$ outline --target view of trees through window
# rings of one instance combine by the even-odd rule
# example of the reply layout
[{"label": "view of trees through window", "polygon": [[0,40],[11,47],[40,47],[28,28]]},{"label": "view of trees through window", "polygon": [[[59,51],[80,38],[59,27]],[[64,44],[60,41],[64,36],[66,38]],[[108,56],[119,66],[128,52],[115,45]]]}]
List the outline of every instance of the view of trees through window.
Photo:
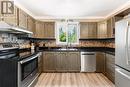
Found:
[{"label": "view of trees through window", "polygon": [[78,42],[78,36],[79,30],[79,26],[77,22],[75,23],[76,22],[72,23],[66,23],[62,24],[62,23],[57,24],[58,37],[57,40],[59,44],[61,43],[66,44],[70,43],[71,44],[77,44]]}]

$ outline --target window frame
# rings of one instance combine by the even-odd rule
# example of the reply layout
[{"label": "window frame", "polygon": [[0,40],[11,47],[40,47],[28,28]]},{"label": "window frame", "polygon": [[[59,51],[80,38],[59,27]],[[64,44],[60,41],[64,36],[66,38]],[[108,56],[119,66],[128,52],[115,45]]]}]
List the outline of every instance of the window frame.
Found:
[{"label": "window frame", "polygon": [[[56,26],[55,27],[56,33],[55,31],[56,39],[56,44],[59,45],[78,45],[79,44],[80,32],[80,26],[79,22],[56,22],[55,24]],[[70,23],[70,25],[73,24],[77,25],[77,30],[76,28],[77,36],[77,42],[75,43],[69,43],[68,40],[68,27]],[[60,24],[64,26],[65,26],[66,36],[66,42],[60,42],[59,35],[59,30],[58,25],[60,25]]]}]

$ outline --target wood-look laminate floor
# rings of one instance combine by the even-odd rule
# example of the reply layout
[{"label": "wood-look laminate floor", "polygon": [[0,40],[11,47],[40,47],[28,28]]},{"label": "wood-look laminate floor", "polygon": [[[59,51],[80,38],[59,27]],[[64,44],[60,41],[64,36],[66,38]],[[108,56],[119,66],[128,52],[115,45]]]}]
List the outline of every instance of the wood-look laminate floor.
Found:
[{"label": "wood-look laminate floor", "polygon": [[40,77],[39,78],[38,82],[35,87],[115,87],[113,83],[104,76],[103,74],[99,73],[42,73]]}]

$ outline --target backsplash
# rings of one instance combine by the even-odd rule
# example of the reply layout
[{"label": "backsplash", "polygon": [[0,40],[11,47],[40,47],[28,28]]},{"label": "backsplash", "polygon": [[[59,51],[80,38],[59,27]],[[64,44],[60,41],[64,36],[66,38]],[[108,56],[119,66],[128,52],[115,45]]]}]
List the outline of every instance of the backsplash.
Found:
[{"label": "backsplash", "polygon": [[106,43],[103,41],[80,41],[80,44],[78,44],[82,47],[106,47]]},{"label": "backsplash", "polygon": [[31,41],[20,39],[18,39],[18,36],[14,34],[11,34],[7,33],[9,34],[5,33],[0,33],[0,44],[9,43],[15,44],[14,43],[18,44],[18,45],[20,49],[26,48],[30,48],[31,47],[30,42]]},{"label": "backsplash", "polygon": [[[112,40],[108,41],[98,41],[94,40],[96,41],[81,41],[80,40],[79,45],[71,45],[71,47],[104,47],[115,48],[115,41]],[[42,47],[63,47],[63,45],[57,45],[55,41],[43,41],[39,43],[39,46]]]},{"label": "backsplash", "polygon": [[18,41],[17,37],[16,36],[12,34],[0,33],[0,43],[17,43]]},{"label": "backsplash", "polygon": [[110,41],[106,42],[106,47],[113,48],[115,48],[115,41]]},{"label": "backsplash", "polygon": [[[14,34],[0,33],[0,43],[17,43],[21,49],[26,48],[30,48],[31,47],[30,42],[29,40],[18,39],[18,36]],[[115,41],[113,40],[99,41],[101,40],[88,40],[86,41],[80,41],[78,45],[70,45],[67,47],[71,46],[69,47],[104,47],[115,48]],[[49,40],[45,41],[39,41],[38,44],[40,47],[64,47],[64,45],[57,45],[55,40]]]}]

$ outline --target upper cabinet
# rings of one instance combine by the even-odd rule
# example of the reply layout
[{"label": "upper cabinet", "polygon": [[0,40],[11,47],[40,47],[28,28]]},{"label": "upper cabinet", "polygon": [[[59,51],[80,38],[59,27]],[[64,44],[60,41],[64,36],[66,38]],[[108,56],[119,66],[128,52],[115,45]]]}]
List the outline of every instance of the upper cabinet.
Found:
[{"label": "upper cabinet", "polygon": [[44,23],[40,21],[36,21],[35,26],[35,37],[38,38],[43,38],[44,30],[43,32],[44,28]]},{"label": "upper cabinet", "polygon": [[98,38],[114,38],[115,36],[115,21],[118,21],[120,19],[116,17],[112,17],[104,21],[100,22],[98,22],[98,26],[97,35]]},{"label": "upper cabinet", "polygon": [[20,9],[19,10],[18,16],[19,18],[18,19],[19,23],[18,21],[19,27],[21,27],[27,29],[27,20],[28,16],[25,12]]},{"label": "upper cabinet", "polygon": [[43,38],[55,38],[55,23],[53,22],[44,22],[44,31]]},{"label": "upper cabinet", "polygon": [[112,18],[108,19],[107,22],[107,37],[110,38],[114,37],[115,27],[115,21],[113,16]]},{"label": "upper cabinet", "polygon": [[34,35],[38,38],[55,38],[55,23],[53,22],[45,22],[37,21],[36,24],[35,34],[37,35]]},{"label": "upper cabinet", "polygon": [[27,29],[32,32],[35,33],[35,19],[34,19],[30,16],[28,16],[27,19]]},{"label": "upper cabinet", "polygon": [[15,5],[14,9],[14,13],[12,14],[1,14],[3,20],[7,23],[11,25],[16,26],[18,25],[18,9]]},{"label": "upper cabinet", "polygon": [[103,22],[99,22],[98,25],[97,34],[97,38],[107,38],[107,21],[101,21]]},{"label": "upper cabinet", "polygon": [[97,36],[97,23],[95,22],[81,22],[80,25],[80,39],[85,39],[92,38],[96,38]]}]

